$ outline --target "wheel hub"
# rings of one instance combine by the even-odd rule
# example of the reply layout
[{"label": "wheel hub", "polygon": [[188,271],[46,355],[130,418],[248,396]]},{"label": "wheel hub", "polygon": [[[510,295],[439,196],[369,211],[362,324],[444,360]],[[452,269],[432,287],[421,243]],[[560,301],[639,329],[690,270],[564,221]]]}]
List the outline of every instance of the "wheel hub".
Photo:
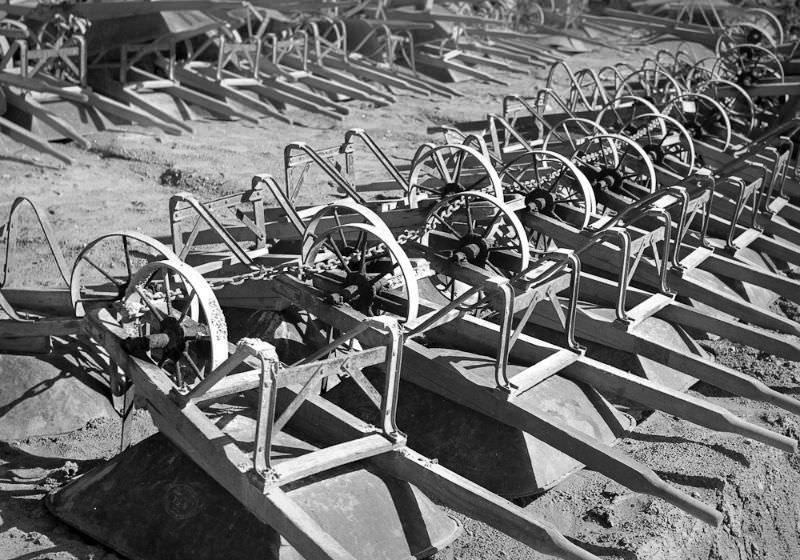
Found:
[{"label": "wheel hub", "polygon": [[760,44],[763,37],[762,33],[756,29],[751,29],[747,35],[746,42],[750,44]]},{"label": "wheel hub", "polygon": [[664,151],[661,146],[654,144],[648,144],[642,147],[648,156],[654,163],[661,164],[664,160]]},{"label": "wheel hub", "polygon": [[445,197],[449,195],[463,193],[466,189],[460,183],[456,182],[449,182],[444,185],[442,192]]},{"label": "wheel hub", "polygon": [[[151,357],[157,362],[160,367],[169,362],[178,364],[183,353],[188,351],[190,342],[208,339],[209,332],[206,326],[193,320],[186,316],[179,322],[177,318],[170,316],[160,321],[155,332],[142,336],[128,338],[123,342],[123,346],[126,351],[132,354],[150,353]],[[179,386],[185,383],[192,383],[194,379],[187,379],[183,372],[175,371],[175,381]]]},{"label": "wheel hub", "polygon": [[488,254],[489,244],[485,238],[476,234],[469,234],[462,237],[458,248],[453,255],[453,260],[461,264],[467,263],[473,265],[481,267],[485,266],[488,258]]},{"label": "wheel hub", "polygon": [[549,192],[541,188],[537,188],[529,192],[525,196],[525,204],[532,213],[538,213],[551,214],[555,206],[555,197]]},{"label": "wheel hub", "polygon": [[595,193],[599,194],[606,190],[614,192],[620,192],[623,182],[622,175],[615,169],[603,167],[596,171],[590,168],[580,169],[589,180],[592,187]]},{"label": "wheel hub", "polygon": [[377,305],[377,297],[383,286],[380,280],[376,282],[375,278],[384,279],[390,279],[394,266],[387,256],[368,263],[363,274],[361,270],[360,261],[353,260],[350,264],[357,270],[348,272],[342,287],[337,293],[331,294],[330,301],[335,304],[347,303],[362,313],[367,316],[376,316],[379,312]]}]

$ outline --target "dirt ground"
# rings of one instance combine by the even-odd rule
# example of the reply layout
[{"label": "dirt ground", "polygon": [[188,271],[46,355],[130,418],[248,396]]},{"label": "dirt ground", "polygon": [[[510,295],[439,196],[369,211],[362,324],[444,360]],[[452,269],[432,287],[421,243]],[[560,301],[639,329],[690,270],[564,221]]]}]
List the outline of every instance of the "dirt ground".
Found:
[{"label": "dirt ground", "polygon": [[[15,195],[34,197],[46,210],[69,263],[87,241],[107,232],[131,228],[155,236],[169,235],[167,199],[177,191],[189,191],[204,199],[247,188],[254,173],[269,173],[282,179],[283,146],[296,139],[322,148],[340,142],[344,129],[363,126],[396,161],[408,161],[419,143],[431,140],[427,126],[483,117],[487,111],[499,111],[503,94],[529,93],[544,85],[544,71],[536,70],[524,75],[493,72],[510,85],[463,83],[457,86],[466,96],[457,99],[425,98],[402,94],[399,103],[381,108],[350,101],[351,113],[342,124],[290,110],[296,126],[264,120],[259,125],[209,120],[191,122],[196,132],[174,137],[148,129],[126,127],[88,134],[93,148],[87,152],[67,144],[59,146],[77,162],[66,168],[53,166],[50,159],[0,139],[0,216],[4,216]],[[618,445],[671,483],[714,505],[725,514],[720,529],[709,528],[662,501],[631,492],[593,472],[583,471],[525,506],[593,552],[605,558],[664,560],[691,559],[727,560],[746,559],[792,560],[800,557],[800,459],[742,438],[710,432],[658,412],[639,430]],[[0,559],[114,559],[117,555],[65,526],[49,514],[40,500],[46,493],[116,453],[119,423],[115,417],[95,419],[68,433],[0,442]],[[720,361],[764,380],[768,385],[793,396],[800,392],[800,369],[796,363],[789,363],[720,341],[707,345]],[[477,522],[456,514],[466,531],[448,551],[438,554],[442,559],[541,558],[531,550]],[[797,419],[769,405],[753,403],[701,385],[693,391],[751,421],[797,438]],[[19,283],[52,282],[40,252],[30,248],[29,257],[18,262],[14,272]],[[571,58],[572,67],[597,66],[624,59],[633,62],[652,50],[628,54],[608,48]],[[135,433],[139,439],[153,432],[145,413],[138,413]],[[301,202],[318,197],[328,187],[301,193]],[[2,369],[0,375],[26,375],[26,371]],[[374,169],[373,162],[363,162],[366,170]]]}]

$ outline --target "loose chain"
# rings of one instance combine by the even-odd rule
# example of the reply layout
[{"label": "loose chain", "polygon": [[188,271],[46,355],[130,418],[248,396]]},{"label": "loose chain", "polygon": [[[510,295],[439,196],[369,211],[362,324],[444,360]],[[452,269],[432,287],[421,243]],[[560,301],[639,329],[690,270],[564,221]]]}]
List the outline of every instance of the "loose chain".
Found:
[{"label": "loose chain", "polygon": [[[290,262],[272,266],[256,265],[254,270],[222,279],[213,279],[208,282],[214,290],[220,290],[229,285],[239,286],[248,281],[269,280],[280,274],[292,274],[305,277],[323,274],[342,267],[346,267],[358,256],[354,254],[345,256],[328,258],[313,264]],[[424,227],[415,229],[406,229],[396,237],[396,241],[401,246],[411,241],[416,241],[420,239],[434,227],[434,220],[428,220]],[[454,198],[454,200],[447,204],[439,215],[440,219],[446,219],[459,209],[465,205],[465,200],[461,198]],[[370,259],[386,251],[386,243],[380,243],[368,249],[360,256],[366,260]]]}]

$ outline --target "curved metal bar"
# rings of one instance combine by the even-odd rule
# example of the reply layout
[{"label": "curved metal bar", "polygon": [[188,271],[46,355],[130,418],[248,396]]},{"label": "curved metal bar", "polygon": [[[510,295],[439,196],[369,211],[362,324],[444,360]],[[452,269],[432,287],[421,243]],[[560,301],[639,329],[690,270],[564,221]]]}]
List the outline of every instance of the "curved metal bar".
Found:
[{"label": "curved metal bar", "polygon": [[[618,279],[618,295],[615,309],[616,319],[624,324],[631,322],[626,311],[627,292],[629,284],[629,275],[631,248],[632,243],[630,234],[626,229],[619,227],[613,226],[611,227],[603,228],[591,234],[590,240],[582,247],[575,250],[577,256],[587,251],[593,246],[609,239],[618,241],[620,246],[620,267]],[[583,234],[590,234],[588,231]]]},{"label": "curved metal bar", "polygon": [[65,286],[69,287],[69,269],[62,253],[57,244],[52,226],[46,216],[39,209],[32,199],[22,196],[15,198],[10,208],[6,224],[0,228],[0,242],[5,242],[5,255],[0,282],[0,288],[8,281],[11,256],[15,249],[17,240],[14,219],[18,209],[25,204],[29,205],[38,223]]},{"label": "curved metal bar", "polygon": [[204,204],[197,200],[192,194],[185,192],[175,194],[169,200],[170,214],[173,213],[178,203],[181,202],[188,204],[217,234],[221,240],[230,250],[239,262],[248,266],[252,266],[254,262],[250,257]]},{"label": "curved metal bar", "polygon": [[408,181],[380,147],[368,133],[362,128],[353,128],[345,132],[343,148],[352,145],[354,138],[359,138],[372,153],[381,165],[402,188],[404,192],[409,193],[410,186]]},{"label": "curved metal bar", "polygon": [[297,150],[303,152],[335,182],[337,186],[343,190],[347,195],[360,204],[365,204],[365,200],[341,174],[336,170],[312,148],[304,142],[294,142],[287,145],[284,150],[285,169],[289,170],[288,163],[292,151]]}]

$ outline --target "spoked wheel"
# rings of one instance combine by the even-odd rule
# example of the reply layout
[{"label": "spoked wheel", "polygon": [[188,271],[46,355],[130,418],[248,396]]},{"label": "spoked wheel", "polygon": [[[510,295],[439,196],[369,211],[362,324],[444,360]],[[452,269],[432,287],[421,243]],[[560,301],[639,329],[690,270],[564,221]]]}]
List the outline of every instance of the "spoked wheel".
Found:
[{"label": "spoked wheel", "polygon": [[702,140],[710,138],[718,138],[723,144],[722,150],[726,150],[730,147],[732,130],[729,116],[721,104],[705,94],[695,93],[686,93],[677,97],[664,106],[661,112],[668,116],[672,116],[684,126],[695,139]]},{"label": "spoked wheel", "polygon": [[588,179],[594,191],[598,211],[602,212],[606,210],[607,205],[604,201],[607,193],[637,199],[644,193],[653,193],[657,187],[655,171],[652,162],[643,149],[638,143],[622,135],[609,133],[605,135],[596,135],[590,141],[608,143],[613,145],[618,155],[615,166],[609,165],[601,160],[597,160],[589,162],[573,157],[573,161],[577,162],[580,170]]},{"label": "spoked wheel", "polygon": [[438,146],[428,145],[424,146],[417,151],[412,162],[409,180],[410,187],[408,195],[410,207],[416,207],[420,198],[441,199],[451,194],[467,191],[477,190],[487,192],[498,198],[502,198],[501,184],[498,175],[489,160],[477,150],[467,146],[447,144]]},{"label": "spoked wheel", "polygon": [[[763,81],[782,82],[785,78],[782,64],[774,53],[758,45],[737,45],[719,57],[714,66],[714,73],[717,77],[735,82],[746,90],[753,85]],[[759,110],[760,116],[775,116],[780,113],[780,108],[789,100],[788,94],[768,97],[755,97],[751,99]]]},{"label": "spoked wheel", "polygon": [[774,50],[777,44],[769,29],[763,26],[758,23],[746,21],[741,21],[732,24],[726,28],[724,32],[717,40],[715,47],[715,51],[718,56],[722,56],[727,50],[738,45],[746,44],[750,44],[762,46],[768,49]]},{"label": "spoked wheel", "polygon": [[303,238],[303,247],[310,247],[316,240],[319,233],[336,226],[354,223],[367,223],[387,233],[391,233],[384,221],[372,210],[354,201],[348,200],[342,200],[329,203],[318,211],[308,223]]},{"label": "spoked wheel", "polygon": [[700,84],[712,79],[722,79],[717,73],[718,69],[718,63],[719,59],[715,56],[710,56],[699,60],[692,65],[687,71],[685,81],[686,86],[688,90],[692,91]]},{"label": "spoked wheel", "polygon": [[594,120],[609,132],[619,132],[626,129],[631,121],[644,114],[658,113],[659,111],[654,104],[639,96],[627,95],[623,95],[612,100],[598,112]]},{"label": "spoked wheel", "polygon": [[589,119],[576,117],[568,117],[560,121],[556,124],[548,131],[543,140],[543,145],[553,151],[558,151],[561,153],[573,153],[581,148],[585,138],[598,134],[604,134],[608,132],[599,124]]},{"label": "spoked wheel", "polygon": [[[654,164],[664,167],[682,175],[693,173],[696,169],[696,153],[693,141],[689,132],[674,118],[666,115],[653,113],[641,115],[630,123],[630,132],[628,136],[642,146],[645,152]],[[681,163],[680,167],[674,166],[675,162]],[[659,133],[665,128],[666,134]]]},{"label": "spoked wheel", "polygon": [[407,255],[385,226],[381,227],[367,223],[349,223],[335,226],[315,234],[314,242],[304,248],[302,258],[303,264],[314,285],[328,293],[332,303],[349,305],[367,316],[373,316],[387,313],[395,316],[402,321],[413,321],[418,316],[419,302],[419,293],[414,269]]},{"label": "spoked wheel", "polygon": [[[586,177],[568,157],[545,149],[531,151],[521,155],[512,162],[501,172],[504,188],[510,194],[516,194],[524,196],[528,211],[545,215],[580,229],[587,226],[596,207],[595,196],[590,183]],[[548,248],[536,246],[540,251]],[[608,160],[612,162],[618,161],[612,157]]]},{"label": "spoked wheel", "polygon": [[682,89],[674,77],[664,70],[658,67],[643,68],[628,75],[620,84],[615,94],[615,98],[626,95],[632,95],[641,97],[657,106],[682,93]]},{"label": "spoked wheel", "polygon": [[169,248],[155,239],[135,231],[125,231],[107,234],[92,241],[80,252],[74,263],[70,280],[71,299],[75,317],[84,317],[86,309],[95,306],[105,306],[122,299],[126,293],[134,275],[148,263],[165,260],[179,260],[176,254]]},{"label": "spoked wheel", "polygon": [[[606,134],[598,134],[582,138],[579,147],[573,151],[564,153],[565,156],[577,165],[579,170],[588,176],[590,173],[589,169],[593,167],[600,167],[608,169],[618,168],[619,162],[619,153],[615,142]],[[564,151],[559,149],[553,149],[559,147],[544,142],[542,149],[561,153]]]},{"label": "spoked wheel", "polygon": [[[506,204],[497,198],[482,192],[466,192],[449,196],[432,208],[426,219],[425,233],[420,242],[434,251],[440,256],[460,264],[467,264],[484,269],[498,276],[510,277],[526,270],[529,265],[530,255],[527,236],[520,220]],[[448,275],[438,273],[429,278],[431,285],[450,302],[474,287]],[[471,298],[464,304],[471,305],[482,299],[476,294],[475,299]]]},{"label": "spoked wheel", "polygon": [[762,29],[774,40],[777,45],[783,44],[785,40],[785,34],[783,26],[777,16],[773,13],[766,9],[760,8],[748,8],[745,12],[745,17]]},{"label": "spoked wheel", "polygon": [[733,131],[748,135],[756,128],[756,110],[754,102],[748,93],[740,86],[732,81],[719,78],[712,78],[699,84],[694,90],[698,93],[705,94],[719,102],[726,111],[730,118]]},{"label": "spoked wheel", "polygon": [[197,271],[187,264],[177,261],[163,261],[147,264],[134,275],[124,297],[121,324],[129,336],[124,343],[127,351],[133,354],[144,354],[164,371],[179,391],[186,392],[207,376],[228,357],[228,339],[226,322],[218,302],[209,284]]},{"label": "spoked wheel", "polygon": [[742,44],[732,46],[724,52],[719,55],[714,71],[719,77],[733,81],[746,89],[751,86],[764,81],[784,81],[784,72],[782,64],[773,51],[759,45]]}]

